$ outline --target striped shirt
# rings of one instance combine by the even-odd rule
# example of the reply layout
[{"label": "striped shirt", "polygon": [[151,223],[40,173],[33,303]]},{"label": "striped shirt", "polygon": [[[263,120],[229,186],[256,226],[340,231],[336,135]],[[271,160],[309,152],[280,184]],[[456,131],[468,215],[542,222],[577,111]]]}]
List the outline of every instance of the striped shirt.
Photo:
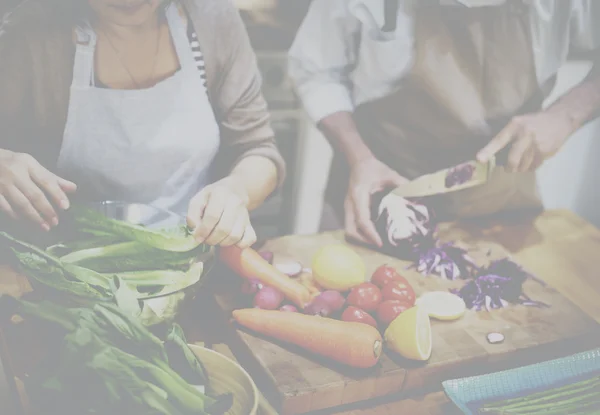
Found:
[{"label": "striped shirt", "polygon": [[198,40],[197,35],[194,29],[192,24],[188,24],[188,37],[195,62],[204,85],[205,89],[207,88],[207,83],[205,63],[203,53],[202,53],[200,44]]}]

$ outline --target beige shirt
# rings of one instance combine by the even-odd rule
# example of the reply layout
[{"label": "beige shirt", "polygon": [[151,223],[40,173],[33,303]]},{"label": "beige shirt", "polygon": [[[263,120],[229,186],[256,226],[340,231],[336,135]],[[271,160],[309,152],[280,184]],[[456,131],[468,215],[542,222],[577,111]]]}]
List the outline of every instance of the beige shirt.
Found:
[{"label": "beige shirt", "polygon": [[[62,141],[66,121],[74,60],[73,22],[66,21],[64,16],[45,0],[31,0],[15,11],[0,27],[0,148],[29,153],[51,170],[55,168]],[[238,11],[230,0],[180,0],[188,12],[197,34],[204,54],[209,95],[220,129],[222,143],[215,164],[215,177],[224,177],[243,158],[254,155],[267,157],[277,165],[280,185],[285,178],[285,162],[276,147],[267,106],[261,91],[261,79],[255,56],[243,22]]]}]

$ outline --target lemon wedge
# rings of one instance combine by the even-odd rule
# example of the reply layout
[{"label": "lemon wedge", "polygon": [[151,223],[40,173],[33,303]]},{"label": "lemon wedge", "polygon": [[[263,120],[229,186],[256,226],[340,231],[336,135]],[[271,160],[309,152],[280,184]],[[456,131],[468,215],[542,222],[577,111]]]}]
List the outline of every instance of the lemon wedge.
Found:
[{"label": "lemon wedge", "polygon": [[420,361],[427,361],[431,357],[432,349],[432,338],[431,325],[428,313],[422,308],[418,306],[414,306],[400,314],[388,327],[384,334],[385,341],[388,348],[404,357],[408,359]]},{"label": "lemon wedge", "polygon": [[466,304],[462,298],[449,292],[439,291],[434,292],[429,292],[418,298],[416,304],[425,309],[431,318],[447,321],[456,320],[462,317],[466,310]]}]

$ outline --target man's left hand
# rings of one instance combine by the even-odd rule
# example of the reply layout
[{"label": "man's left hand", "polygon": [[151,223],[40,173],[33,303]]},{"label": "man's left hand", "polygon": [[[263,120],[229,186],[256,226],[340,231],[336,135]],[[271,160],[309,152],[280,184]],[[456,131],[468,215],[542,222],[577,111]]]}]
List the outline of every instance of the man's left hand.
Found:
[{"label": "man's left hand", "polygon": [[557,153],[569,137],[576,129],[566,114],[541,111],[536,113],[532,113],[514,117],[509,124],[478,153],[477,159],[484,163],[497,153],[506,147],[510,146],[506,169],[510,172],[522,172],[535,171],[544,161]]}]

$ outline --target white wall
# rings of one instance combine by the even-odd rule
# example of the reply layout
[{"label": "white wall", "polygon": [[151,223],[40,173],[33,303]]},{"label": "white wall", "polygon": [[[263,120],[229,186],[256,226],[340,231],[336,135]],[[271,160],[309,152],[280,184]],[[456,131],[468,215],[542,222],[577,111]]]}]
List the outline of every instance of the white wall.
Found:
[{"label": "white wall", "polygon": [[[600,227],[600,196],[598,192],[598,180],[600,176],[600,120],[596,120],[583,128],[573,135],[558,154],[552,159],[547,161],[539,170],[539,177],[540,189],[545,206],[549,209],[562,208],[571,210]],[[587,62],[570,62],[561,69],[558,79],[558,83],[552,95],[548,100],[548,104],[586,76],[592,65]]]},{"label": "white wall", "polygon": [[[598,192],[600,175],[600,121],[595,121],[572,136],[560,153],[541,167],[539,173],[540,190],[545,206],[549,209],[563,208],[571,210],[600,227],[600,196]],[[306,135],[300,163],[303,174],[300,180],[298,217],[296,219],[296,232],[303,234],[315,233],[318,229],[324,189],[332,153],[331,147],[316,129],[310,126]],[[556,88],[547,103],[552,101],[586,76],[590,68],[590,64],[586,62],[570,62],[560,71]]]}]

